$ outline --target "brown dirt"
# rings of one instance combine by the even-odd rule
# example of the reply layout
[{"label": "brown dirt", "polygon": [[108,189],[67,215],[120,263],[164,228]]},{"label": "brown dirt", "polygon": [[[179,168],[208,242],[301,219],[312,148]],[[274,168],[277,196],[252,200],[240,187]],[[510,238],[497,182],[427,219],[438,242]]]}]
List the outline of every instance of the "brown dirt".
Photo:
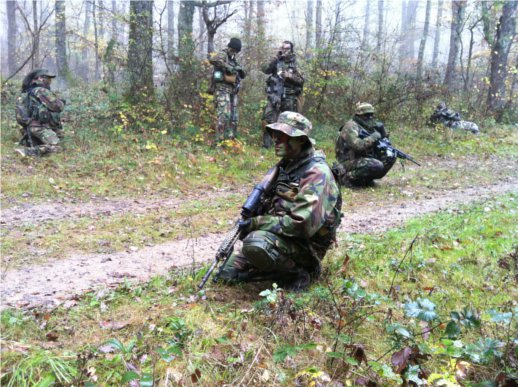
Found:
[{"label": "brown dirt", "polygon": [[[156,275],[180,268],[194,268],[213,259],[216,248],[223,238],[224,234],[209,234],[197,239],[184,239],[144,248],[134,251],[105,254],[76,254],[64,259],[21,269],[6,270],[2,272],[1,310],[9,307],[24,308],[44,307],[51,308],[64,303],[70,303],[74,297],[92,289],[115,286],[126,279],[134,281],[145,281]],[[467,188],[450,191],[430,191],[423,197],[415,200],[407,199],[381,205],[376,202],[369,202],[354,208],[347,208],[339,234],[380,232],[401,225],[406,221],[414,217],[509,192],[518,192],[518,179],[510,178],[492,185]],[[66,205],[58,203],[14,207],[2,213],[2,227],[16,227],[24,218],[24,211],[41,221],[88,216],[107,215],[129,211],[144,213],[161,207],[178,205],[180,199],[162,200],[129,200],[100,199],[87,203]]]}]

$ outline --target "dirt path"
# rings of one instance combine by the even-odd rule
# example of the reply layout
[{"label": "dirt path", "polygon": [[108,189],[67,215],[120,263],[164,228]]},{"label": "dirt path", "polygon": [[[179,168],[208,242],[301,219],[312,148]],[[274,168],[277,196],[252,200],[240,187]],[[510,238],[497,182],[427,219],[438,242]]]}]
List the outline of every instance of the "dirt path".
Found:
[{"label": "dirt path", "polygon": [[[105,254],[73,255],[66,259],[27,268],[8,270],[2,273],[2,284],[0,309],[11,307],[25,308],[42,307],[52,308],[60,304],[73,304],[75,296],[83,293],[88,290],[110,286],[115,286],[126,278],[136,281],[145,281],[157,274],[163,274],[172,269],[191,267],[212,260],[215,250],[223,238],[224,234],[209,234],[197,239],[185,239],[143,248],[136,251]],[[497,184],[447,191],[429,191],[425,197],[414,201],[404,200],[395,203],[383,204],[371,202],[363,206],[345,210],[345,216],[339,232],[344,233],[359,233],[378,232],[397,226],[414,217],[509,192],[518,192],[518,179],[510,178]],[[178,204],[180,200],[172,199],[167,204],[162,201],[143,201],[133,200],[113,202],[108,200],[69,207],[65,212],[62,205],[56,204],[43,205],[24,208],[41,221],[56,219],[56,217],[74,217],[88,216],[133,210],[145,212],[166,205],[173,206]],[[12,208],[2,214],[2,225],[8,227],[16,224],[24,218],[19,212],[21,208]]]}]

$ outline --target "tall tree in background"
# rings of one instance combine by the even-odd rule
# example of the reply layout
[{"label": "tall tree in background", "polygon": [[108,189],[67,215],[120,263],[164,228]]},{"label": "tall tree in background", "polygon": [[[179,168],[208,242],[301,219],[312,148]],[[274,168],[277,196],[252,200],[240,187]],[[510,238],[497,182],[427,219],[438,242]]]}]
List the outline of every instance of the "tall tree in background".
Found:
[{"label": "tall tree in background", "polygon": [[92,15],[94,30],[94,38],[95,60],[95,79],[100,81],[101,77],[101,68],[100,70],[101,62],[101,57],[99,45],[100,38],[99,37],[99,20],[98,9],[95,3],[95,0],[92,0]]},{"label": "tall tree in background", "polygon": [[439,48],[440,43],[441,27],[441,23],[443,8],[443,0],[439,0],[438,2],[437,17],[435,27],[434,43],[433,50],[432,59],[432,63],[431,65],[433,69],[437,68]]},{"label": "tall tree in background", "polygon": [[194,50],[193,29],[194,14],[196,3],[195,1],[188,0],[180,2],[178,17],[178,53],[180,69],[183,71],[188,69],[192,62]]},{"label": "tall tree in background", "polygon": [[364,21],[364,25],[362,41],[362,48],[365,49],[367,44],[368,44],[369,39],[370,21],[370,12],[371,0],[366,0],[365,10]]},{"label": "tall tree in background", "polygon": [[431,0],[427,0],[426,4],[425,19],[422,37],[421,38],[419,49],[417,63],[417,83],[420,84],[422,79],[423,67],[424,57],[424,53],[429,30],[430,16],[431,4]]},{"label": "tall tree in background", "polygon": [[89,76],[88,64],[89,58],[89,45],[88,38],[90,26],[90,21],[92,4],[91,0],[84,0],[83,5],[85,14],[83,28],[83,37],[84,41],[82,50],[82,54],[81,73],[84,80],[88,82]]},{"label": "tall tree in background", "polygon": [[377,41],[377,48],[378,52],[381,50],[384,37],[383,35],[384,31],[384,0],[378,0],[378,20]]},{"label": "tall tree in background", "polygon": [[[203,16],[203,20],[205,24],[207,31],[208,49],[208,54],[214,52],[214,38],[218,28],[222,25],[231,17],[237,12],[237,9],[230,11],[228,4],[230,4],[230,1],[218,1],[214,3],[209,3],[206,1],[202,1],[201,7],[201,11]],[[211,18],[209,14],[209,9],[212,9],[213,17]]]},{"label": "tall tree in background", "polygon": [[67,58],[66,41],[66,29],[65,6],[65,1],[61,0],[55,0],[55,16],[56,20],[55,33],[56,55],[56,60],[58,75],[64,80],[68,79],[69,71]]},{"label": "tall tree in background", "polygon": [[316,4],[315,25],[315,46],[317,47],[321,47],[322,45],[322,0],[316,0]]},{"label": "tall tree in background", "polygon": [[454,0],[452,3],[452,17],[450,29],[450,40],[448,60],[444,81],[444,85],[450,90],[455,86],[453,85],[456,73],[456,66],[459,53],[460,44],[466,5],[466,0]]},{"label": "tall tree in background", "polygon": [[416,23],[418,2],[410,0],[402,2],[402,11],[401,16],[402,20],[401,25],[400,41],[399,59],[401,64],[411,62],[415,58],[414,45],[416,38]]},{"label": "tall tree in background", "polygon": [[508,57],[513,40],[516,34],[516,19],[518,6],[518,2],[514,1],[506,1],[503,6],[502,14],[497,25],[496,37],[491,48],[490,88],[489,89],[487,103],[488,108],[495,112],[498,119],[501,119],[505,106],[506,85]]},{"label": "tall tree in background", "polygon": [[313,23],[313,1],[311,0],[307,0],[306,17],[306,35],[305,50],[306,56],[309,56],[310,52],[312,48]]},{"label": "tall tree in background", "polygon": [[6,7],[8,23],[7,40],[8,70],[10,75],[14,74],[17,70],[17,55],[16,51],[17,39],[18,34],[16,20],[16,9],[17,5],[15,0],[11,0],[6,2]]},{"label": "tall tree in background", "polygon": [[253,13],[254,7],[253,9],[254,2],[252,1],[245,1],[243,5],[244,7],[245,19],[244,24],[245,34],[245,38],[247,45],[250,45],[251,40],[252,28]]},{"label": "tall tree in background", "polygon": [[33,18],[33,33],[34,37],[32,62],[32,68],[40,67],[40,29],[39,25],[38,2],[35,0],[33,0],[32,4]]},{"label": "tall tree in background", "polygon": [[131,1],[130,6],[128,61],[129,84],[128,93],[128,98],[130,102],[137,103],[147,101],[154,96],[152,59],[153,29],[153,1],[147,1]]},{"label": "tall tree in background", "polygon": [[174,3],[172,0],[168,0],[167,3],[167,60],[169,69],[174,68],[175,58],[174,36],[175,34],[175,23],[174,25],[175,15]]},{"label": "tall tree in background", "polygon": [[264,1],[260,0],[256,0],[256,4],[257,14],[256,12],[257,21],[258,41],[260,42],[264,42],[265,36],[265,16]]}]

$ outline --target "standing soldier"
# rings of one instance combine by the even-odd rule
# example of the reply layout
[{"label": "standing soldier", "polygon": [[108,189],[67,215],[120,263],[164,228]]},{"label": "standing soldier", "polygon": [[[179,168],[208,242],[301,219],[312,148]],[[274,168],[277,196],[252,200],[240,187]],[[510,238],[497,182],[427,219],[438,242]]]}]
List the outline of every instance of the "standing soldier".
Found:
[{"label": "standing soldier", "polygon": [[301,112],[303,101],[302,96],[304,80],[302,73],[297,69],[296,57],[293,50],[294,44],[289,41],[284,41],[276,55],[271,60],[268,64],[262,66],[261,71],[269,76],[266,82],[267,104],[264,110],[262,123],[263,133],[263,147],[268,148],[273,145],[271,137],[266,128],[267,125],[276,122],[280,113],[286,111]]},{"label": "standing soldier", "polygon": [[58,98],[51,90],[51,81],[56,76],[45,69],[37,69],[30,72],[24,79],[22,83],[22,94],[18,97],[16,105],[16,117],[17,121],[22,127],[22,139],[19,145],[25,145],[25,149],[17,149],[15,150],[23,156],[38,155],[43,155],[54,152],[58,152],[62,148],[58,145],[63,138],[63,130],[61,122],[61,113],[64,108],[64,101]]},{"label": "standing soldier", "polygon": [[238,102],[237,95],[239,91],[241,80],[245,78],[246,74],[245,72],[237,61],[236,56],[241,50],[241,41],[237,38],[231,38],[226,48],[218,53],[212,53],[209,60],[214,67],[212,82],[214,87],[214,98],[217,114],[216,137],[216,144],[224,140],[236,138],[238,118],[237,105]]},{"label": "standing soldier", "polygon": [[318,277],[320,273],[320,263],[329,248],[335,240],[336,232],[341,220],[341,197],[339,188],[322,152],[316,151],[313,146],[315,142],[309,135],[312,126],[310,121],[299,113],[286,111],[280,114],[278,121],[266,127],[275,143],[275,154],[281,158],[279,165],[279,172],[257,215],[239,222],[243,243],[240,251],[232,254],[220,275],[221,279],[230,282],[252,281],[266,278],[276,280],[284,289],[298,291],[303,290],[309,286],[312,278]]},{"label": "standing soldier", "polygon": [[[391,154],[377,148],[378,140],[389,137],[381,121],[376,121],[374,116],[375,112],[374,107],[368,103],[359,103],[356,107],[355,113],[352,119],[347,122],[341,129],[335,146],[336,156],[339,165],[337,166],[340,184],[345,185],[364,186],[369,184],[375,179],[379,179],[385,176],[395,163],[397,155]],[[366,136],[361,135],[365,131]]]}]

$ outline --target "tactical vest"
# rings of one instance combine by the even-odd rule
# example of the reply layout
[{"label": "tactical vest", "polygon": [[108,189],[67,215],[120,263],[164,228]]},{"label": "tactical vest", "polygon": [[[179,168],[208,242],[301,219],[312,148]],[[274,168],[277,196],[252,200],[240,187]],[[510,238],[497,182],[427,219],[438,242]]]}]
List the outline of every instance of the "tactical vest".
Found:
[{"label": "tactical vest", "polygon": [[[293,60],[286,62],[281,60],[277,62],[277,73],[284,71],[288,72],[297,73],[297,69],[296,62]],[[290,84],[289,82],[284,82],[285,94],[299,96],[302,92],[303,88],[302,86]]]},{"label": "tactical vest", "polygon": [[57,128],[60,127],[60,120],[61,114],[57,112],[53,112],[48,109],[46,105],[41,102],[34,94],[34,87],[24,92],[17,98],[16,109],[16,121],[23,127],[25,127],[35,120],[42,125],[47,125],[53,128]]}]

